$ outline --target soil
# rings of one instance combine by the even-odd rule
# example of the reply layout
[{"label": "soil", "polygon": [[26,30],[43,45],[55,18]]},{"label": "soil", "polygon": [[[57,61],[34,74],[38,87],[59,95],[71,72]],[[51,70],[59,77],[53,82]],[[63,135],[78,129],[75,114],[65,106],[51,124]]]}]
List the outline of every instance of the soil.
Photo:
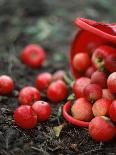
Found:
[{"label": "soil", "polygon": [[[51,4],[46,0],[37,6],[40,7],[40,12],[35,9],[30,11],[29,8],[24,8],[20,14],[17,10],[17,17],[12,17],[12,13],[3,20],[1,25],[2,31],[0,31],[0,45],[1,43],[0,52],[0,74],[5,74],[9,75],[14,79],[15,83],[15,88],[12,93],[6,96],[0,96],[0,155],[57,155],[116,155],[116,139],[104,143],[100,142],[96,142],[91,139],[88,133],[88,129],[86,128],[77,127],[69,123],[63,118],[60,110],[66,101],[61,102],[56,105],[52,104],[44,95],[42,99],[51,103],[52,109],[52,114],[50,119],[46,122],[40,123],[33,129],[28,130],[19,128],[15,123],[13,119],[13,112],[18,105],[18,93],[20,89],[27,85],[35,85],[34,81],[37,74],[46,71],[53,73],[58,69],[62,69],[66,71],[68,75],[70,75],[69,66],[69,54],[71,42],[75,35],[78,30],[73,23],[74,19],[78,16],[82,16],[95,19],[112,21],[111,11],[110,9],[108,13],[109,6],[103,8],[103,4],[100,3],[100,1],[95,1],[102,7],[101,11],[97,11],[99,10],[95,4],[96,3],[87,3],[90,1],[86,1],[86,3],[82,0],[63,1],[51,0]],[[37,69],[30,68],[21,62],[20,57],[20,53],[22,48],[27,44],[32,42],[40,43],[44,47],[47,52],[47,60],[45,64],[41,67]],[[56,135],[54,128],[58,126],[63,125],[62,129],[59,136]],[[15,20],[18,20],[19,24],[15,24]],[[100,13],[102,13],[103,17],[100,17]],[[41,30],[41,34],[37,32]],[[88,13],[88,8],[91,12]],[[37,22],[38,23],[42,26],[38,26]],[[8,33],[10,37],[7,36]],[[20,26],[20,30],[18,29]]]}]

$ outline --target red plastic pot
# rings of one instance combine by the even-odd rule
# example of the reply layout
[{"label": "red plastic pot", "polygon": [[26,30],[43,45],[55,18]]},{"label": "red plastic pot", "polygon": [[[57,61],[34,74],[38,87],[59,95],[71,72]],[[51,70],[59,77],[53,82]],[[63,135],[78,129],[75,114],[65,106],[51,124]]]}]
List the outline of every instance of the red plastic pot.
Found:
[{"label": "red plastic pot", "polygon": [[89,122],[81,121],[74,118],[69,114],[69,111],[71,106],[71,102],[69,100],[63,107],[63,115],[65,119],[74,125],[78,126],[87,127],[89,126]]},{"label": "red plastic pot", "polygon": [[72,64],[73,57],[79,52],[88,52],[92,50],[93,50],[99,46],[103,44],[106,44],[116,46],[116,24],[110,24],[106,23],[98,22],[92,20],[81,18],[77,18],[75,21],[76,25],[80,27],[81,29],[76,35],[76,36],[72,43],[70,54],[70,64],[71,70],[75,78],[78,78],[79,76],[77,72],[74,68]]}]

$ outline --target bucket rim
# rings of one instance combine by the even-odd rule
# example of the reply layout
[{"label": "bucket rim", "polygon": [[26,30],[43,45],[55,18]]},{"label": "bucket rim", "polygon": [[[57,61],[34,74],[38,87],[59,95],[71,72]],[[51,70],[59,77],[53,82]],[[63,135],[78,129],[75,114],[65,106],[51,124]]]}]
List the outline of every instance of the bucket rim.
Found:
[{"label": "bucket rim", "polygon": [[86,30],[92,33],[105,39],[110,41],[111,42],[116,43],[116,35],[110,34],[100,30],[101,29],[99,29],[94,26],[100,24],[105,26],[111,28],[114,33],[116,34],[116,24],[115,23],[111,24],[100,22],[96,22],[96,21],[84,18],[76,18],[75,23],[75,24],[81,28],[81,29]]}]

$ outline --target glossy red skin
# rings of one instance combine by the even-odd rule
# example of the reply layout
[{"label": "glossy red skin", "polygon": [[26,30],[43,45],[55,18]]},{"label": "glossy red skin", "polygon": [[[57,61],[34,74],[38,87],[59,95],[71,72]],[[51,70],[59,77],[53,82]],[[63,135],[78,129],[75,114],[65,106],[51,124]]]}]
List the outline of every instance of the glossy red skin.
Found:
[{"label": "glossy red skin", "polygon": [[9,93],[13,90],[14,86],[14,82],[11,77],[10,77],[6,75],[1,75],[0,78],[0,93],[1,95],[5,95]]},{"label": "glossy red skin", "polygon": [[20,127],[25,129],[29,129],[34,128],[37,124],[37,116],[35,112],[34,111],[31,106],[27,105],[22,105],[18,107],[15,111],[13,116],[16,124]]},{"label": "glossy red skin", "polygon": [[49,118],[51,114],[51,109],[50,105],[46,102],[42,101],[36,101],[32,106],[33,110],[34,110],[38,117],[38,120],[41,121],[47,121]]},{"label": "glossy red skin", "polygon": [[113,121],[116,123],[116,100],[114,100],[111,105],[110,108],[109,112],[110,116],[110,117],[112,120]]},{"label": "glossy red skin", "polygon": [[114,124],[109,120],[109,118],[101,116],[96,116],[98,117],[93,118],[89,124],[89,133],[92,138],[97,141],[108,141],[115,137],[116,133],[116,128]]},{"label": "glossy red skin", "polygon": [[[106,56],[105,63],[106,69],[110,72],[115,72],[116,70],[116,54],[112,54],[110,55],[107,57]],[[115,52],[116,53],[116,49]]]},{"label": "glossy red skin", "polygon": [[34,87],[30,86],[25,86],[27,87],[22,88],[19,93],[19,100],[20,104],[25,105],[31,105],[36,101],[40,100],[41,97],[40,94],[39,90]]},{"label": "glossy red skin", "polygon": [[80,98],[76,100],[75,99],[74,103],[71,108],[71,112],[73,117],[78,120],[83,121],[90,121],[93,117],[92,108],[92,104],[89,102],[84,98]]},{"label": "glossy red skin", "polygon": [[107,80],[107,85],[108,89],[112,92],[110,93],[116,93],[116,72],[114,72],[110,74]]},{"label": "glossy red skin", "polygon": [[56,71],[53,75],[53,80],[56,80],[54,81],[59,80],[63,80],[63,79],[65,75],[65,71],[63,70],[60,70]]},{"label": "glossy red skin", "polygon": [[85,76],[89,78],[91,78],[91,76],[96,70],[93,66],[89,66],[91,67],[88,67],[85,73]]},{"label": "glossy red skin", "polygon": [[108,116],[109,114],[109,110],[112,103],[112,101],[111,100],[107,100],[107,99],[102,98],[98,100],[93,104],[93,105],[92,109],[94,116]]},{"label": "glossy red skin", "polygon": [[103,98],[113,101],[115,99],[115,95],[111,93],[109,89],[102,89],[102,98]]},{"label": "glossy red skin", "polygon": [[38,75],[37,75],[35,83],[37,88],[41,91],[45,91],[48,87],[52,81],[52,76],[49,72],[46,72],[42,73]]},{"label": "glossy red skin", "polygon": [[51,101],[56,102],[61,101],[67,98],[68,94],[68,88],[66,84],[61,80],[59,80],[52,82],[49,86],[47,92],[47,96]]},{"label": "glossy red skin", "polygon": [[30,44],[26,46],[21,53],[21,58],[24,63],[33,68],[35,68],[41,66],[45,60],[46,55],[44,50],[40,45],[34,44]]},{"label": "glossy red skin", "polygon": [[86,99],[92,103],[94,103],[94,102],[102,97],[102,88],[97,84],[89,84],[89,85],[85,87],[84,91],[84,95]]},{"label": "glossy red skin", "polygon": [[91,60],[88,54],[89,53],[77,53],[74,57],[72,62],[75,69],[80,72],[84,72],[90,65],[91,64]]},{"label": "glossy red skin", "polygon": [[74,82],[73,87],[73,91],[75,95],[76,98],[79,98],[84,96],[84,88],[88,85],[90,84],[91,80],[89,78],[85,77],[82,77],[78,79]]},{"label": "glossy red skin", "polygon": [[[92,58],[92,62],[95,68],[102,71],[105,69],[105,58],[109,56],[110,54],[114,54],[115,53],[115,49],[110,46],[106,45],[102,45],[98,47],[98,49],[97,47],[93,53]],[[100,58],[100,62],[99,60]]]},{"label": "glossy red skin", "polygon": [[107,76],[104,72],[96,71],[92,74],[91,79],[91,83],[100,85],[100,87],[105,88],[107,87]]}]

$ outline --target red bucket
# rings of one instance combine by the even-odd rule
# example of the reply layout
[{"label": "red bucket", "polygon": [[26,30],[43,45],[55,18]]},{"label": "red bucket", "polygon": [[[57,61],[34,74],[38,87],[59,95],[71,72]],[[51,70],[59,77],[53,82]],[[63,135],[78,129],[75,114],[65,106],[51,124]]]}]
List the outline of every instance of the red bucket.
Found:
[{"label": "red bucket", "polygon": [[81,29],[76,35],[76,36],[73,42],[72,43],[70,54],[70,62],[71,70],[75,78],[77,78],[79,77],[78,73],[73,66],[72,63],[73,58],[75,55],[76,54],[80,52],[89,52],[93,50],[99,46],[103,44],[106,44],[116,46],[116,24],[110,24],[101,22],[97,22],[92,20],[81,18],[77,18],[75,21],[76,25],[80,27]]},{"label": "red bucket", "polygon": [[[92,51],[99,46],[104,44],[109,45],[116,47],[116,24],[110,24],[106,23],[98,22],[92,20],[81,18],[77,18],[75,21],[76,25],[80,27],[81,29],[77,34],[73,42],[72,41],[72,45],[70,53],[70,62],[71,70],[75,78],[78,78],[79,76],[79,75],[77,71],[73,66],[72,63],[73,57],[79,52],[88,52]],[[66,103],[63,108],[63,115],[66,120],[75,125],[80,126],[87,127],[89,126],[89,122],[86,122],[74,119],[69,113],[71,106],[71,105],[70,101]]]}]

